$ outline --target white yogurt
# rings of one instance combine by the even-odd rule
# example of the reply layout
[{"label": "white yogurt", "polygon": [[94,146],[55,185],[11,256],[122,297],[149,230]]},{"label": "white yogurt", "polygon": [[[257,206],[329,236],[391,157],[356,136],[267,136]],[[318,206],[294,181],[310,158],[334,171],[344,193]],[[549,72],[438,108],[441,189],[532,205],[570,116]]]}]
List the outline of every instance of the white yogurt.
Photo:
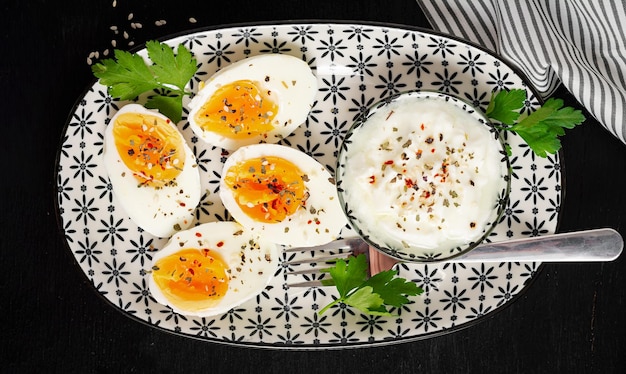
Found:
[{"label": "white yogurt", "polygon": [[451,249],[480,240],[497,215],[497,204],[507,187],[505,176],[508,172],[507,163],[502,161],[502,146],[476,113],[472,114],[460,107],[464,103],[448,101],[431,92],[429,97],[417,98],[412,95],[404,95],[374,112],[363,126],[355,129],[347,149],[340,157],[339,173],[344,200],[351,216],[357,219],[356,226],[375,243],[382,247],[418,256],[448,255]]}]

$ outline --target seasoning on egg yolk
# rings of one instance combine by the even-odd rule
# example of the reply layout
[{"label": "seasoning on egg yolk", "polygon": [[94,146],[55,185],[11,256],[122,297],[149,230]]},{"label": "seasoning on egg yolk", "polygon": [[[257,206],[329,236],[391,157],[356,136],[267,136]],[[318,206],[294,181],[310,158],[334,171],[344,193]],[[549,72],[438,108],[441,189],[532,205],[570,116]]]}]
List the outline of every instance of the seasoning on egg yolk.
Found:
[{"label": "seasoning on egg yolk", "polygon": [[295,213],[299,208],[304,206],[308,195],[305,184],[306,177],[296,165],[285,159],[273,156],[254,158],[243,161],[229,168],[224,179],[226,185],[230,188],[239,207],[251,218],[257,221],[270,223],[283,221],[287,217]]},{"label": "seasoning on egg yolk", "polygon": [[153,267],[152,275],[156,283],[165,296],[175,305],[192,307],[199,310],[212,307],[218,304],[227,292],[229,282],[228,267],[217,252],[206,249],[184,249],[158,260]]},{"label": "seasoning on egg yolk", "polygon": [[214,94],[204,103],[195,116],[196,123],[206,131],[214,132],[229,138],[238,139],[244,139],[248,137],[266,133],[274,129],[273,121],[278,109],[277,105],[270,96],[271,92],[260,89],[257,83],[247,80],[240,80],[225,85],[216,90]]},{"label": "seasoning on egg yolk", "polygon": [[170,124],[169,120],[147,114],[127,112],[119,115],[113,125],[113,136],[115,140],[115,145],[120,156],[125,165],[131,170],[141,185],[161,187],[171,183],[180,173],[184,166],[185,158],[185,151],[182,137],[178,131]]}]

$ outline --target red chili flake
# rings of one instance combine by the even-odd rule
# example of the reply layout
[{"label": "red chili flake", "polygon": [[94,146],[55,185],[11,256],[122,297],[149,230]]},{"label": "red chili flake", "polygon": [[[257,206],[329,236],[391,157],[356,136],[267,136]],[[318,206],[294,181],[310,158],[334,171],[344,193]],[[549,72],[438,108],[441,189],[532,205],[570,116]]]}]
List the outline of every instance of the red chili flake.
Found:
[{"label": "red chili flake", "polygon": [[200,232],[196,232],[195,235],[197,237],[202,237],[202,234]]},{"label": "red chili flake", "polygon": [[308,220],[307,224],[311,224],[312,222],[312,220]]},{"label": "red chili flake", "polygon": [[417,160],[418,159],[420,159],[422,155],[422,151],[420,148],[416,153]]},{"label": "red chili flake", "polygon": [[391,165],[395,162],[392,160],[388,160],[383,163],[387,165]]},{"label": "red chili flake", "polygon": [[405,185],[410,188],[412,188],[414,186],[414,182],[409,178],[406,178],[405,181]]},{"label": "red chili flake", "polygon": [[435,153],[435,148],[432,148],[431,151],[431,153]]},{"label": "red chili flake", "polygon": [[223,243],[225,242],[221,241],[217,243],[217,247],[221,247],[225,244]]},{"label": "red chili flake", "polygon": [[424,124],[422,123],[420,126],[421,130],[424,130],[425,128]]},{"label": "red chili flake", "polygon": [[185,202],[180,202],[179,205],[183,207],[187,206],[186,205]]},{"label": "red chili flake", "polygon": [[376,180],[376,179],[375,175],[373,175],[369,177],[369,182],[370,184],[374,184]]}]

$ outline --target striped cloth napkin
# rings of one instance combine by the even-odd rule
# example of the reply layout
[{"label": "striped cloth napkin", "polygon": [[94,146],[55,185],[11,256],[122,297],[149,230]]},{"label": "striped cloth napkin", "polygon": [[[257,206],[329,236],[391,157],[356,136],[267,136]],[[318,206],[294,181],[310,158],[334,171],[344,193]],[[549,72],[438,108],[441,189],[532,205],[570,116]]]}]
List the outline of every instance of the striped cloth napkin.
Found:
[{"label": "striped cloth napkin", "polygon": [[626,143],[626,55],[626,2],[619,0],[569,0],[565,1],[545,0],[417,0],[432,26],[439,31],[460,37],[486,47],[511,61],[524,73],[543,98],[550,96],[561,82],[597,120],[622,142]]}]

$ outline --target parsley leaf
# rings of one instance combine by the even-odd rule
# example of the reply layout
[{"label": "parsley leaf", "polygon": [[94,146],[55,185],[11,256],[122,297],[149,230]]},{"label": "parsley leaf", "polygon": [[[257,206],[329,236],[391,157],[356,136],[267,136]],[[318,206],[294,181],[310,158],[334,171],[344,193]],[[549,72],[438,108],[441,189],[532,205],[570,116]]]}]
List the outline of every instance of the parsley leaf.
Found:
[{"label": "parsley leaf", "polygon": [[485,113],[489,118],[499,121],[503,125],[495,126],[499,129],[511,131],[517,134],[525,141],[535,154],[541,157],[547,157],[547,153],[554,154],[562,147],[559,137],[565,135],[565,129],[571,129],[584,122],[585,118],[581,111],[570,107],[563,107],[564,103],[562,99],[552,98],[548,99],[539,109],[520,120],[519,109],[523,107],[526,96],[525,89],[514,89],[509,91],[500,91],[492,97]]},{"label": "parsley leaf", "polygon": [[389,270],[378,273],[368,279],[367,273],[368,259],[363,253],[346,261],[342,259],[337,260],[335,266],[321,271],[330,273],[331,279],[322,280],[322,284],[326,286],[335,286],[339,293],[339,298],[330,303],[320,310],[320,315],[337,303],[342,303],[356,308],[365,313],[373,315],[391,316],[393,315],[386,306],[399,307],[409,302],[408,296],[420,295],[424,291],[414,283],[398,277],[396,270]]},{"label": "parsley leaf", "polygon": [[486,115],[490,118],[495,119],[506,125],[512,125],[518,119],[520,115],[519,111],[522,107],[526,98],[525,90],[521,89],[515,89],[508,91],[499,91],[498,94],[492,93],[491,99],[486,110]]},{"label": "parsley leaf", "polygon": [[197,70],[196,60],[191,53],[184,45],[179,44],[175,55],[173,49],[166,44],[155,41],[147,41],[146,48],[151,64],[139,55],[116,49],[114,53],[115,59],[106,59],[92,66],[92,73],[99,79],[101,84],[107,87],[110,95],[121,100],[135,100],[142,94],[155,90],[163,91],[149,95],[145,106],[150,109],[156,109],[176,123],[182,119],[182,97],[192,93],[185,91],[185,87]]}]

